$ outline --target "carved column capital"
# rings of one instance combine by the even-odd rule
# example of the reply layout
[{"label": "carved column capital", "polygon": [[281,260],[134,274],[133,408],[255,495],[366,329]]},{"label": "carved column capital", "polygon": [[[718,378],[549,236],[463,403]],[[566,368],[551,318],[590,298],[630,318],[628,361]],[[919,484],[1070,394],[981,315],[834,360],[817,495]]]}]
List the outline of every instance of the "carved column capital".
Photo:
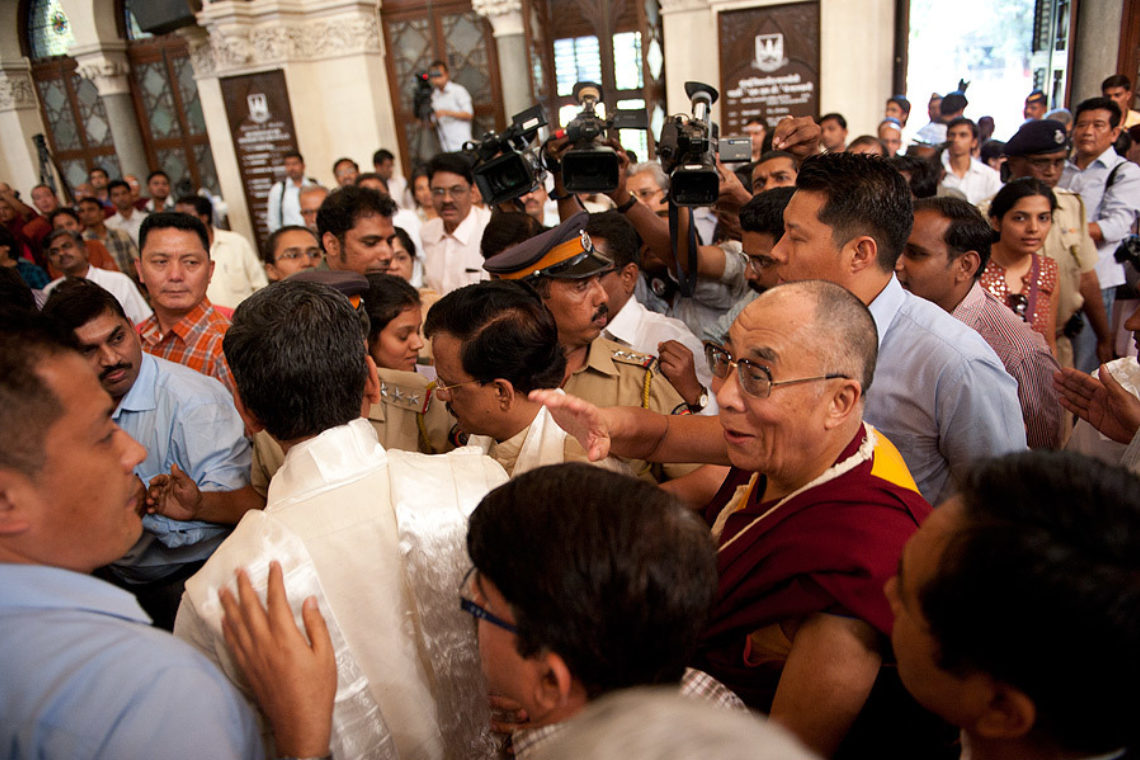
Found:
[{"label": "carved column capital", "polygon": [[130,70],[125,51],[104,48],[72,55],[78,63],[77,71],[78,75],[93,82],[101,96],[130,93],[128,75]]},{"label": "carved column capital", "polygon": [[472,0],[472,9],[478,14],[488,19],[492,25],[494,37],[498,37],[524,33],[521,0]]},{"label": "carved column capital", "polygon": [[26,59],[15,61],[0,62],[0,112],[35,109],[37,105],[34,86]]}]

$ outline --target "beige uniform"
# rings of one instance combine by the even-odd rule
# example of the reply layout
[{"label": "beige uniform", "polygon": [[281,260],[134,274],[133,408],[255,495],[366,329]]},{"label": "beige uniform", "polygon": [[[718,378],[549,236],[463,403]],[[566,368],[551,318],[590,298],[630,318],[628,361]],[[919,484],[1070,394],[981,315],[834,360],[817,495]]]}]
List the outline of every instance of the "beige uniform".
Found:
[{"label": "beige uniform", "polygon": [[[449,433],[455,421],[442,402],[435,398],[432,390],[435,385],[416,373],[379,368],[381,401],[370,407],[368,418],[375,429],[380,443],[384,448],[429,453],[442,453],[454,448],[449,439]],[[254,436],[251,471],[251,485],[262,497],[266,495],[270,479],[283,463],[284,453],[280,445],[264,430]]]},{"label": "beige uniform", "polygon": [[[1098,259],[1097,249],[1088,233],[1087,220],[1083,202],[1078,194],[1055,187],[1053,191],[1059,205],[1053,216],[1053,222],[1044,244],[1042,252],[1058,264],[1059,297],[1056,318],[1057,361],[1061,366],[1073,367],[1073,356],[1071,342],[1063,333],[1064,325],[1083,307],[1083,297],[1080,293],[1080,279],[1082,274],[1094,270]],[[979,203],[979,210],[988,218],[990,199]]]},{"label": "beige uniform", "polygon": [[[571,375],[563,387],[567,393],[584,399],[600,407],[623,406],[636,406],[665,414],[690,413],[681,396],[659,371],[656,357],[634,351],[618,343],[599,337],[591,343],[585,365]],[[663,479],[661,469],[640,460],[629,460],[630,469],[640,477],[659,481]],[[668,477],[677,477],[695,468],[689,465],[666,465],[663,473]]]}]

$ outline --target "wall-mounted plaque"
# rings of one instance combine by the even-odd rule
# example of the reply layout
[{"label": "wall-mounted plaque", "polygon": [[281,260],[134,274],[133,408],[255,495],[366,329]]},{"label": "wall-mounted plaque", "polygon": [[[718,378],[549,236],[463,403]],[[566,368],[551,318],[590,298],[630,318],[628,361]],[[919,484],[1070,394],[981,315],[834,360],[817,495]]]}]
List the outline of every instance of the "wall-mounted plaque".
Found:
[{"label": "wall-mounted plaque", "polygon": [[756,116],[771,128],[786,116],[811,116],[818,119],[820,52],[820,18],[819,1],[764,6],[720,13],[718,18],[721,83],[721,135],[741,134],[745,123]]},{"label": "wall-mounted plaque", "polygon": [[275,182],[284,179],[284,154],[297,148],[293,119],[283,71],[279,69],[255,74],[221,78],[220,83],[246,200],[252,219],[259,250],[268,236],[267,212],[269,190]]}]

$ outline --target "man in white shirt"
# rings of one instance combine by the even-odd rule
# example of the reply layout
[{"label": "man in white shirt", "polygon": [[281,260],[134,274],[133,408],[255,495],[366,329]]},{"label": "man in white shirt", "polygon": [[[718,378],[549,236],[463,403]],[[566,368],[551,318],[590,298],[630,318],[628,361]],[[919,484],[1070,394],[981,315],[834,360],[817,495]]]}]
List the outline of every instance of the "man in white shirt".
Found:
[{"label": "man in white shirt", "polygon": [[359,316],[348,299],[324,285],[290,279],[252,295],[237,313],[224,343],[234,376],[239,409],[251,431],[266,430],[286,450],[284,462],[270,481],[266,509],[248,513],[197,574],[188,580],[174,633],[196,647],[245,689],[223,640],[218,590],[232,586],[236,569],[245,568],[256,585],[264,588],[266,565],[280,561],[297,613],[305,596],[315,595],[328,620],[340,686],[333,713],[331,750],[337,758],[392,757],[420,760],[492,756],[486,689],[480,672],[474,628],[458,607],[455,594],[469,565],[464,546],[467,518],[483,495],[507,479],[501,467],[485,456],[466,448],[438,456],[384,449],[362,411],[379,400],[380,385],[375,364],[367,353]]},{"label": "man in white shirt", "polygon": [[395,157],[392,152],[381,147],[373,155],[372,159],[374,172],[387,182],[389,193],[399,206],[414,211],[415,206],[414,200],[408,192],[408,186],[406,178],[395,171]]},{"label": "man in white shirt", "polygon": [[158,169],[149,174],[147,180],[148,191],[151,195],[144,208],[149,213],[155,213],[174,210],[174,204],[170,196],[170,180],[165,171]]},{"label": "man in white shirt", "polygon": [[315,184],[315,180],[304,177],[305,165],[302,155],[295,150],[285,154],[284,163],[285,178],[273,185],[269,192],[268,199],[267,222],[270,233],[285,225],[305,225],[301,212],[299,194],[302,187]]},{"label": "man in white shirt", "polygon": [[109,198],[116,209],[115,214],[105,219],[105,225],[109,228],[120,230],[128,235],[137,248],[139,229],[143,221],[148,214],[144,211],[137,210],[133,204],[130,187],[124,180],[113,180],[108,185]]},{"label": "man in white shirt", "polygon": [[480,247],[483,231],[490,219],[490,211],[474,206],[472,199],[473,174],[469,162],[461,155],[443,153],[433,158],[428,166],[433,205],[439,216],[424,224],[421,233],[424,249],[426,284],[443,295],[465,285],[487,279]]},{"label": "man in white shirt", "polygon": [[430,97],[437,134],[443,152],[452,152],[461,150],[465,142],[472,140],[472,122],[474,114],[471,96],[465,87],[450,80],[448,65],[443,60],[436,60],[430,65],[429,78],[434,88]]},{"label": "man in white shirt", "polygon": [[52,266],[64,274],[44,287],[45,297],[68,277],[84,278],[96,283],[116,297],[132,324],[137,325],[152,315],[152,311],[131,279],[122,273],[103,270],[89,265],[86,244],[81,234],[63,229],[56,229],[45,238],[44,247]]},{"label": "man in white shirt", "polygon": [[176,204],[176,210],[196,217],[205,225],[210,244],[209,251],[210,258],[214,264],[214,271],[205,294],[212,304],[232,309],[236,308],[240,302],[257,290],[269,284],[265,269],[248,241],[240,234],[215,228],[212,223],[213,210],[211,200],[202,196],[193,195],[180,198]]},{"label": "man in white shirt", "polygon": [[946,169],[945,176],[941,184],[943,188],[959,190],[971,204],[976,204],[994,195],[1003,187],[998,172],[973,158],[973,151],[978,145],[978,128],[975,122],[965,117],[958,117],[948,124],[946,133],[947,149],[943,154],[942,161]]}]

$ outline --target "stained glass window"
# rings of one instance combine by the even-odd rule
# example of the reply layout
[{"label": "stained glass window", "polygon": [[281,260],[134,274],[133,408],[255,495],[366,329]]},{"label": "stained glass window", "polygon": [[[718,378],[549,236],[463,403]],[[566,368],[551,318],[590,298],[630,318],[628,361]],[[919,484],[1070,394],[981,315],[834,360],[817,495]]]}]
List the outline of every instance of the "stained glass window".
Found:
[{"label": "stained glass window", "polygon": [[69,19],[58,0],[32,0],[29,8],[27,33],[32,59],[36,60],[66,54],[75,41],[74,33]]}]

